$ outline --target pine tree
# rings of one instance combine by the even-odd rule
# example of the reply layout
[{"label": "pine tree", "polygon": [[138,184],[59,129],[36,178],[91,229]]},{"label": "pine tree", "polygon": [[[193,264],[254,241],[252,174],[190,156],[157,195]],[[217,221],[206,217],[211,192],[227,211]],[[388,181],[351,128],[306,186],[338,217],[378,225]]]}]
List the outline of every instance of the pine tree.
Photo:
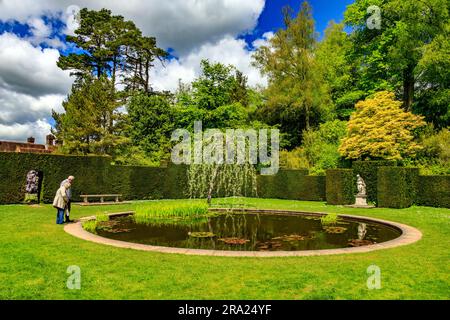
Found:
[{"label": "pine tree", "polygon": [[60,114],[53,111],[53,117],[56,123],[53,133],[59,141],[63,141],[62,152],[74,154],[89,154],[114,155],[114,148],[128,142],[127,138],[123,137],[121,133],[125,124],[124,119],[124,115],[118,112],[119,105],[116,100],[111,81],[104,77],[98,79],[89,77],[83,79],[81,83],[74,87],[71,93],[63,104],[65,112]]}]

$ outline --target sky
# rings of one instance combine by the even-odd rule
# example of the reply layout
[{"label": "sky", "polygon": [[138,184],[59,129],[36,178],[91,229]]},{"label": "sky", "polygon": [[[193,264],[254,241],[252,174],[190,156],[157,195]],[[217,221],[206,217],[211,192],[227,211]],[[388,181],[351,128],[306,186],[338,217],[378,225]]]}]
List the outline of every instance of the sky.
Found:
[{"label": "sky", "polygon": [[[76,28],[76,23],[73,19],[73,12],[84,7],[97,10],[106,7],[116,14],[122,15],[128,20],[133,20],[145,35],[156,37],[158,46],[170,51],[173,57],[163,65],[157,65],[152,72],[152,86],[158,90],[176,90],[179,78],[184,82],[190,82],[200,74],[200,61],[205,58],[227,64],[232,64],[247,75],[250,85],[265,85],[267,81],[251,64],[253,51],[260,46],[264,45],[277,30],[283,26],[281,9],[288,4],[297,12],[301,4],[301,0],[173,0],[169,1],[147,0],[0,0],[0,140],[17,141],[25,141],[28,136],[35,136],[37,143],[43,143],[54,122],[51,116],[52,110],[63,112],[62,103],[70,91],[73,80],[68,72],[59,69],[55,64],[59,57],[77,49],[65,42],[65,36],[73,33]],[[354,0],[310,0],[317,29],[320,37],[330,20],[341,21],[347,5],[351,4]]]}]

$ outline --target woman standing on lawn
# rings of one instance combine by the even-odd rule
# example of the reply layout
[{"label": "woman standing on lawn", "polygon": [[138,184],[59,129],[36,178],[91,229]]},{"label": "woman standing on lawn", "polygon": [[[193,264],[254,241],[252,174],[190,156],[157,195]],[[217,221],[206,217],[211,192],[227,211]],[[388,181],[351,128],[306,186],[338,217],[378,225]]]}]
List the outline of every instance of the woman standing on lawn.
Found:
[{"label": "woman standing on lawn", "polygon": [[72,184],[68,183],[64,183],[57,191],[53,202],[53,207],[57,209],[57,219],[56,223],[59,224],[63,224],[64,222],[64,216],[65,210],[69,200],[67,194],[67,190],[69,190]]}]

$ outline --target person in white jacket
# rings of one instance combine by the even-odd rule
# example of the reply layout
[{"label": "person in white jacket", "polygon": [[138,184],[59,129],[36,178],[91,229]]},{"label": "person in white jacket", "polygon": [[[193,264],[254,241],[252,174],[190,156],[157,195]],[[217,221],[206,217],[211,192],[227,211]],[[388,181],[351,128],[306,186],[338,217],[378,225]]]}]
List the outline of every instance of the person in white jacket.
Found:
[{"label": "person in white jacket", "polygon": [[69,183],[65,183],[57,190],[53,203],[53,207],[57,209],[57,218],[56,223],[59,224],[63,224],[64,222],[64,215],[69,199],[67,195],[67,191],[71,188],[71,184]]},{"label": "person in white jacket", "polygon": [[[68,202],[65,211],[65,222],[67,223],[74,222],[70,219],[71,205],[72,193],[71,188],[67,190],[67,192]],[[60,187],[61,187],[66,183],[70,183],[71,187],[73,185],[74,177],[75,176],[69,176],[68,178],[61,182]]]}]

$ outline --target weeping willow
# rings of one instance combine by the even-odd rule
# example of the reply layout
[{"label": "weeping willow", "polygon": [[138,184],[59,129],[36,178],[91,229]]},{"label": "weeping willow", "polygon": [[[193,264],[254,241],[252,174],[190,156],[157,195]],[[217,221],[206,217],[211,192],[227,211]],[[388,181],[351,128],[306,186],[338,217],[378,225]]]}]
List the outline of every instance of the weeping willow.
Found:
[{"label": "weeping willow", "polygon": [[194,199],[205,198],[210,206],[213,196],[222,197],[248,197],[257,196],[257,177],[256,170],[252,164],[244,164],[240,165],[234,164],[194,164],[189,167],[188,174],[188,191],[190,198]]},{"label": "weeping willow", "polygon": [[257,177],[256,170],[253,163],[257,161],[255,156],[256,150],[255,145],[257,144],[256,133],[250,132],[248,140],[243,132],[227,134],[225,140],[223,132],[219,131],[210,135],[202,141],[204,147],[195,150],[194,159],[210,159],[205,163],[200,163],[195,162],[189,166],[188,175],[188,195],[193,199],[206,198],[209,205],[211,205],[212,197],[231,198],[235,199],[252,196],[257,196]]}]

